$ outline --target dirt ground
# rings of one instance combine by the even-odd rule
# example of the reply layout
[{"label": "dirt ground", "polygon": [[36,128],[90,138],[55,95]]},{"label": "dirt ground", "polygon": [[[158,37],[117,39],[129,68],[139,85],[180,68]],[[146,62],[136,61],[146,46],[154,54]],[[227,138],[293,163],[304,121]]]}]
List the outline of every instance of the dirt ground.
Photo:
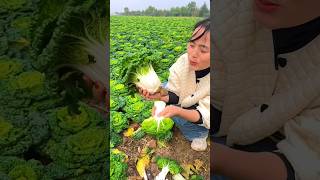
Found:
[{"label": "dirt ground", "polygon": [[[157,155],[164,156],[168,157],[177,161],[181,165],[191,164],[193,165],[200,161],[200,165],[203,161],[203,166],[198,166],[198,174],[203,176],[206,180],[210,180],[210,146],[208,142],[208,147],[206,151],[200,152],[195,151],[191,149],[190,142],[186,140],[178,129],[174,126],[173,131],[174,134],[173,137],[167,145],[166,147],[162,147],[156,146],[154,154],[153,152],[152,157],[156,157]],[[124,152],[128,155],[128,174],[129,180],[136,180],[141,179],[136,169],[136,163],[139,157],[141,150],[154,139],[147,135],[145,137],[137,141],[136,141],[131,138],[124,137],[123,142],[118,148],[120,150]],[[156,175],[160,172],[157,167],[155,162],[151,161],[150,165],[146,171],[150,180],[154,179]],[[171,179],[170,175],[166,175],[169,180]]]}]

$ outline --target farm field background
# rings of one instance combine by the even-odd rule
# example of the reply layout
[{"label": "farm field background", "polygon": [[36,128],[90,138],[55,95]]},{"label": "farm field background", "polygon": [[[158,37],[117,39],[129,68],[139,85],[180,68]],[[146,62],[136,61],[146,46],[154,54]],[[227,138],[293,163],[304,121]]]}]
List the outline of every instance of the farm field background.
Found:
[{"label": "farm field background", "polygon": [[[45,180],[61,179],[88,180],[107,180],[108,140],[108,129],[105,122],[109,119],[104,105],[94,102],[91,87],[87,85],[83,78],[84,73],[91,78],[90,74],[99,74],[99,78],[106,79],[107,75],[106,56],[106,50],[105,45],[109,22],[109,3],[103,0],[89,0],[85,1],[71,0],[58,1],[44,0],[1,0],[0,5],[0,180],[12,179]],[[82,71],[98,64],[99,68],[90,68],[90,71]]]},{"label": "farm field background", "polygon": [[[191,149],[190,144],[181,134],[179,130],[174,126],[172,139],[165,144],[158,143],[153,137],[146,135],[141,138],[134,135],[130,131],[139,129],[141,121],[151,116],[151,110],[154,102],[144,100],[140,95],[136,94],[134,87],[128,86],[129,72],[136,68],[146,64],[151,63],[160,78],[162,83],[167,81],[170,66],[176,61],[178,57],[186,52],[186,46],[192,32],[194,24],[201,18],[185,17],[173,17],[121,16],[111,16],[110,27],[110,108],[111,115],[110,132],[110,143],[111,153],[121,151],[122,157],[116,158],[126,164],[120,171],[124,172],[122,178],[139,179],[139,175],[136,169],[136,164],[142,151],[146,147],[152,147],[154,150],[152,157],[159,155],[168,157],[175,160],[182,166],[184,170],[182,174],[188,179],[193,174],[203,175],[204,179],[209,179],[209,148],[204,152],[197,152]],[[148,176],[152,179],[160,172],[151,158],[151,164],[146,169]],[[119,170],[112,169],[117,166],[113,160],[111,155],[111,179],[119,179],[119,177],[112,177],[112,173]]]}]

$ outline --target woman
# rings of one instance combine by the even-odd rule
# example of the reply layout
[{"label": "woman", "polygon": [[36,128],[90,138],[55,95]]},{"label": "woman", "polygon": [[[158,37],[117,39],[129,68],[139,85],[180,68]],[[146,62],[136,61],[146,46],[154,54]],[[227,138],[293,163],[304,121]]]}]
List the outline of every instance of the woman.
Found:
[{"label": "woman", "polygon": [[[214,48],[213,70],[214,74],[212,95],[213,117],[214,140],[211,155],[213,161],[211,167],[213,173],[227,176],[233,179],[248,179],[271,180],[300,179],[313,180],[320,179],[320,135],[319,131],[320,123],[320,21],[320,1],[316,0],[215,0],[213,8],[214,13]],[[225,142],[228,146],[223,145]]]},{"label": "woman", "polygon": [[165,87],[168,91],[168,95],[161,96],[160,93],[152,94],[143,89],[139,89],[140,93],[147,99],[152,100],[160,100],[166,102],[168,106],[160,113],[160,116],[172,118],[185,137],[190,141],[192,141],[191,148],[197,151],[202,151],[206,150],[207,146],[206,140],[208,135],[208,130],[210,127],[210,53],[210,21],[208,18],[197,23],[194,28],[194,31],[191,38],[188,43],[187,53],[183,55],[171,66],[169,78]]}]

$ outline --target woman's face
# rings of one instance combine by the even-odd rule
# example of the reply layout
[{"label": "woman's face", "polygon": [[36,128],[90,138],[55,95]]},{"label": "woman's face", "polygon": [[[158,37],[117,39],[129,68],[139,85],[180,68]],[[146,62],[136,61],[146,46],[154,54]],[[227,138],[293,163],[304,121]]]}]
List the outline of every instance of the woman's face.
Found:
[{"label": "woman's face", "polygon": [[320,0],[253,0],[253,9],[256,20],[264,26],[270,29],[274,29],[285,28],[291,27],[303,24],[315,18],[320,16]]},{"label": "woman's face", "polygon": [[[210,31],[208,31],[200,38],[192,42],[189,42],[188,45],[187,49],[188,57],[191,69],[196,71],[198,70],[202,70],[207,68],[210,67]],[[203,33],[205,28],[201,27],[196,29],[195,30],[193,33],[193,37],[197,37]]]}]

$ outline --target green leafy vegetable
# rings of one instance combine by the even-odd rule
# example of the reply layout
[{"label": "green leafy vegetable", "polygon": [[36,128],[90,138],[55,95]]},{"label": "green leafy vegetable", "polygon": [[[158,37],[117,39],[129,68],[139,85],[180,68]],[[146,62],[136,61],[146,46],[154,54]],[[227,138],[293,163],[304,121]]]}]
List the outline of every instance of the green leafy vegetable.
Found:
[{"label": "green leafy vegetable", "polygon": [[46,149],[47,152],[53,160],[55,162],[50,166],[62,169],[63,173],[59,172],[53,173],[55,172],[51,172],[52,176],[56,178],[60,178],[65,177],[68,175],[73,176],[77,176],[82,175],[89,172],[92,173],[98,172],[103,173],[105,167],[105,163],[107,159],[107,145],[108,147],[107,136],[108,134],[105,128],[88,128],[78,133],[70,136],[69,136],[64,140],[59,143],[51,142]]},{"label": "green leafy vegetable", "polygon": [[53,137],[54,139],[59,141],[60,140],[66,136],[74,134],[83,130],[87,128],[100,126],[104,126],[105,118],[96,110],[83,103],[79,102],[79,114],[75,113],[69,112],[68,107],[64,107],[58,108],[55,110],[53,110],[49,116],[49,121],[48,119],[50,129]]},{"label": "green leafy vegetable", "polygon": [[191,180],[204,180],[204,177],[199,175],[192,175],[190,179]]},{"label": "green leafy vegetable", "polygon": [[44,168],[39,161],[34,160],[30,160],[26,161],[25,160],[10,156],[0,156],[0,162],[1,160],[0,169],[0,175],[2,172],[2,174],[1,178],[8,179],[26,179],[31,180],[44,179],[48,179],[49,177],[45,174],[45,170]]},{"label": "green leafy vegetable", "polygon": [[7,57],[1,57],[0,60],[0,80],[6,79],[21,72],[23,68],[23,67],[22,63],[15,59],[11,59]]},{"label": "green leafy vegetable", "polygon": [[158,92],[160,88],[161,84],[161,82],[158,76],[154,70],[151,64],[148,64],[150,65],[144,67],[140,67],[135,74],[133,79],[133,83],[135,83],[135,85],[141,88],[146,90],[152,94]]},{"label": "green leafy vegetable", "polygon": [[149,134],[153,135],[157,137],[162,137],[169,132],[172,128],[174,124],[173,120],[170,118],[159,118],[151,117],[147,119],[146,119],[142,122],[141,126],[143,130],[144,131]]},{"label": "green leafy vegetable", "polygon": [[132,138],[135,140],[139,140],[145,136],[145,132],[141,129],[143,128],[139,128],[135,131],[134,132]]},{"label": "green leafy vegetable", "polygon": [[111,111],[111,120],[110,122],[111,128],[114,132],[119,133],[121,132],[128,127],[129,123],[124,113],[115,111]]},{"label": "green leafy vegetable", "polygon": [[176,161],[169,158],[158,156],[156,158],[156,162],[158,166],[158,167],[162,169],[160,173],[157,175],[155,179],[158,180],[165,180],[165,178],[168,172],[169,172],[177,178],[183,178],[181,174],[180,174],[183,169],[182,168]]},{"label": "green leafy vegetable", "polygon": [[27,0],[1,0],[0,3],[0,7],[7,10],[15,10],[23,7],[27,2]]},{"label": "green leafy vegetable", "polygon": [[0,115],[0,155],[20,155],[28,150],[32,146],[36,146],[44,140],[48,138],[48,127],[47,122],[43,120],[43,118],[40,114],[36,113],[31,113],[25,117],[21,116],[4,115]]},{"label": "green leafy vegetable", "polygon": [[122,137],[118,134],[116,133],[112,130],[110,130],[110,148],[113,148],[117,146],[122,143]]},{"label": "green leafy vegetable", "polygon": [[135,122],[140,123],[145,119],[149,117],[150,117],[151,112],[153,104],[151,101],[144,101],[139,94],[134,94],[134,95],[128,96],[125,97],[126,105],[123,109],[126,113],[126,117],[129,119],[130,119]]},{"label": "green leafy vegetable", "polygon": [[110,154],[110,180],[126,180],[127,178],[126,172],[128,168],[128,166],[125,161],[126,157],[123,153],[116,149],[114,150],[112,150]]},{"label": "green leafy vegetable", "polygon": [[[92,80],[99,81],[106,86],[107,82],[106,69],[106,40],[108,19],[105,1],[99,0],[97,1],[93,0],[89,0],[82,3],[75,1],[71,1],[66,4],[62,2],[61,4],[55,3],[56,7],[59,11],[63,11],[62,15],[58,17],[55,16],[55,12],[51,11],[52,15],[48,14],[48,20],[43,20],[39,17],[39,22],[44,21],[49,23],[45,26],[37,30],[47,34],[51,40],[46,42],[40,41],[39,42],[37,37],[33,43],[35,48],[34,54],[39,54],[38,57],[33,64],[38,70],[44,70],[50,67],[53,68],[61,65],[64,66],[69,66],[77,69],[88,75]],[[56,24],[60,25],[51,31],[48,28]]]}]

